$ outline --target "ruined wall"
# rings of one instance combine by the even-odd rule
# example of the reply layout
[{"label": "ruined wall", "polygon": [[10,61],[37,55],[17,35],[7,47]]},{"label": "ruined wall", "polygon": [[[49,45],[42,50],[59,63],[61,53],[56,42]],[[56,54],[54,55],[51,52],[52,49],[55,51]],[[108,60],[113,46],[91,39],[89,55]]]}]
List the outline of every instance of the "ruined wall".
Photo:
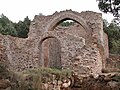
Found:
[{"label": "ruined wall", "polygon": [[[10,36],[4,37],[5,46],[7,50],[6,49],[6,54],[12,66],[17,71],[21,71],[30,68],[35,68],[40,66],[42,67],[47,66],[49,67],[53,65],[54,67],[54,63],[56,63],[60,62],[61,67],[64,69],[71,69],[80,74],[89,74],[93,73],[94,74],[101,73],[102,65],[104,59],[109,55],[104,53],[104,45],[108,45],[104,38],[104,36],[102,24],[102,18],[101,14],[89,11],[80,13],[69,10],[67,11],[63,11],[54,13],[53,15],[45,16],[35,16],[35,17],[30,26],[30,31],[28,37],[29,38],[23,39],[15,38]],[[76,22],[75,25],[65,28],[58,26],[61,22],[68,19],[72,20]],[[44,41],[51,39],[52,38],[56,39],[51,41],[49,41],[49,47],[45,46],[44,48]],[[59,58],[55,56],[60,55],[60,61],[55,59],[59,59]],[[48,62],[43,58],[47,58],[48,56]],[[43,54],[44,52],[49,54]],[[45,47],[46,47],[48,48],[46,50]],[[60,49],[58,51],[57,47],[58,48]],[[48,50],[48,52],[44,51]]]},{"label": "ruined wall", "polygon": [[34,42],[33,44],[34,41],[31,41],[27,39],[23,39],[15,37],[12,37],[8,35],[9,36],[5,36],[1,35],[2,41],[0,44],[2,44],[4,46],[5,50],[4,52],[6,53],[3,53],[6,58],[7,58],[6,61],[7,62],[11,63],[9,64],[11,69],[11,70],[20,71],[30,68],[33,68],[38,67],[38,64],[36,60],[35,62],[36,58],[36,53],[34,56],[34,53],[33,48],[30,48],[34,46]]},{"label": "ruined wall", "polygon": [[105,70],[108,72],[115,72],[120,71],[120,55],[109,54],[111,55],[109,56],[111,57],[107,58],[105,65],[106,66]]},{"label": "ruined wall", "polygon": [[108,38],[106,34],[104,33],[103,28],[102,14],[88,11],[86,12],[82,12],[80,13],[81,17],[83,17],[87,23],[88,25],[92,30],[93,43],[96,44],[97,44],[98,48],[99,48],[100,54],[102,58],[103,68],[105,68],[105,61],[108,57],[109,55],[108,42]]},{"label": "ruined wall", "polygon": [[0,35],[0,65],[1,63],[6,65],[10,67],[10,61],[9,63],[8,58],[6,52],[6,47],[4,45],[3,39],[3,35]]}]

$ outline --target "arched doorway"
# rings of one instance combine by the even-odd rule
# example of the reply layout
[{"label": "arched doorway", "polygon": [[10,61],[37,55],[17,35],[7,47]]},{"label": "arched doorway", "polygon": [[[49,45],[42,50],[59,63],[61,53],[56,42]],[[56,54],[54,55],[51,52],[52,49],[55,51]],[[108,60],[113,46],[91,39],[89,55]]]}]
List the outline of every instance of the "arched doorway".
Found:
[{"label": "arched doorway", "polygon": [[61,69],[61,46],[59,40],[53,37],[46,37],[48,38],[44,38],[41,43],[41,58],[43,62],[44,66],[43,64],[44,67],[54,68]]}]

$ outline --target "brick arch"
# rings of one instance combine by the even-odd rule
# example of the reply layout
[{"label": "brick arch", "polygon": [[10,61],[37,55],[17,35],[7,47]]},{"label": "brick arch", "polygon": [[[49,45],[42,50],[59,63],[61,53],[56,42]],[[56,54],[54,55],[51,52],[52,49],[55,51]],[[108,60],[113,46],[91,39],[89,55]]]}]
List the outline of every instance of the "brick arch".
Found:
[{"label": "brick arch", "polygon": [[65,12],[61,12],[56,14],[55,17],[53,14],[53,17],[51,21],[49,21],[48,25],[47,25],[45,30],[47,31],[51,31],[61,22],[67,20],[72,20],[78,23],[85,29],[86,33],[89,33],[90,35],[91,31],[88,26],[86,22],[81,16],[77,14],[72,11],[67,11],[69,12],[65,11]]}]

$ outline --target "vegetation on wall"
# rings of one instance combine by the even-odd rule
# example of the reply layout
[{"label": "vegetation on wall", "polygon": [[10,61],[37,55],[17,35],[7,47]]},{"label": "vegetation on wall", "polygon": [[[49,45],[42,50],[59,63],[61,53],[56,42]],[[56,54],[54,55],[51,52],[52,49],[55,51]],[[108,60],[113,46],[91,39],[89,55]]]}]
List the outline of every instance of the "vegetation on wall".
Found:
[{"label": "vegetation on wall", "polygon": [[[47,68],[39,68],[37,69],[32,69],[25,71],[21,72],[17,72],[15,73],[16,77],[15,80],[16,78],[17,84],[15,81],[15,85],[12,86],[11,90],[47,90],[47,89],[43,89],[44,85],[45,84],[49,84],[47,85],[51,84],[54,85],[51,83],[55,83],[55,81],[61,81],[69,77],[71,77],[72,73],[70,70],[62,70]],[[49,87],[49,90],[50,90],[53,90],[51,89]]]}]

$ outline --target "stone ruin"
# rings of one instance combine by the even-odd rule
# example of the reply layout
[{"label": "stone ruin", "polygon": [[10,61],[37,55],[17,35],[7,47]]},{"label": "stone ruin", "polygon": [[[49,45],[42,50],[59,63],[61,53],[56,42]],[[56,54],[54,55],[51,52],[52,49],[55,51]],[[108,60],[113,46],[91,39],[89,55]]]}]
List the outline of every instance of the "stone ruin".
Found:
[{"label": "stone ruin", "polygon": [[[108,38],[106,34],[104,33],[103,28],[103,24],[102,15],[103,14],[89,11],[79,13],[71,10],[65,10],[67,11],[56,12],[52,15],[45,16],[43,15],[36,15],[33,21],[31,23],[28,38],[24,39],[15,37],[7,36],[0,35],[0,46],[5,48],[1,50],[1,51],[0,55],[4,57],[0,57],[2,62],[2,60],[8,62],[9,68],[12,70],[18,71],[22,71],[31,68],[45,67],[63,69],[70,69],[79,74],[99,74],[104,67],[105,69],[105,61],[109,56],[108,42]],[[75,21],[74,25],[68,26],[70,27],[63,27],[58,25],[65,20],[71,20]]]}]

